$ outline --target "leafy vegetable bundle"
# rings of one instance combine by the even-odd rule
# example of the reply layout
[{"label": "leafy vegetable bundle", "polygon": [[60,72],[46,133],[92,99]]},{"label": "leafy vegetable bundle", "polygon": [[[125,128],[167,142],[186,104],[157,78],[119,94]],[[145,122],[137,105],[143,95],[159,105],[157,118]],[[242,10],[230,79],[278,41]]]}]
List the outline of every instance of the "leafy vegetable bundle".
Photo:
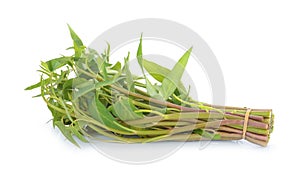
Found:
[{"label": "leafy vegetable bundle", "polygon": [[[186,51],[171,70],[143,58],[141,37],[136,56],[143,74],[139,76],[132,74],[129,68],[129,54],[124,59],[123,65],[119,62],[110,64],[110,46],[100,55],[94,50],[85,47],[79,37],[69,26],[70,33],[73,41],[74,56],[64,56],[41,63],[40,67],[41,77],[38,83],[26,88],[28,90],[40,87],[40,94],[35,97],[42,97],[52,114],[53,118],[53,126],[58,127],[64,136],[78,147],[75,137],[84,142],[94,139],[111,142],[138,143],[165,141],[187,141],[210,140],[236,140],[245,139],[251,142],[262,146],[266,146],[273,128],[273,114],[271,109],[251,109],[211,105],[193,100],[180,80],[191,53],[192,49]],[[151,75],[153,79],[148,79],[147,74]]]}]

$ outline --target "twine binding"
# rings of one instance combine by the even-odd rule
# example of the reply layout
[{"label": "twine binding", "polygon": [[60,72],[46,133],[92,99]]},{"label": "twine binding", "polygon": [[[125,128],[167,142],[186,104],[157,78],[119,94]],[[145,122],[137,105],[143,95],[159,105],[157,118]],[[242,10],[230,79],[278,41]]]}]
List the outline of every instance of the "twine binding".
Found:
[{"label": "twine binding", "polygon": [[243,127],[242,139],[245,139],[247,129],[248,125],[248,124],[250,113],[252,109],[248,108],[247,109],[247,110],[245,114],[244,122]]}]

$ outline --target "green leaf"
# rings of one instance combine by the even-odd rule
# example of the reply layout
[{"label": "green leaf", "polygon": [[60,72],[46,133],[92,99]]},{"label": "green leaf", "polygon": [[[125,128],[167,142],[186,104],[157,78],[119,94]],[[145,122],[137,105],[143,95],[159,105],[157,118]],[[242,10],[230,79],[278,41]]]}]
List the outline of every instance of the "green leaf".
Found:
[{"label": "green leaf", "polygon": [[95,63],[97,64],[98,70],[100,72],[101,72],[103,64],[104,64],[104,60],[99,56],[95,59]]},{"label": "green leaf", "polygon": [[[81,54],[81,58],[75,63],[78,65],[80,64],[80,67],[85,70],[88,71],[90,70],[97,74],[98,73],[100,72],[101,68],[99,68],[98,64],[102,65],[102,61],[103,61],[100,57],[96,50],[89,48],[88,48]],[[99,60],[99,64],[98,62]]]},{"label": "green leaf", "polygon": [[160,82],[162,82],[165,77],[166,77],[169,72],[170,74],[170,70],[162,66],[148,60],[144,59],[143,58],[143,63],[144,67],[149,74],[155,79]]},{"label": "green leaf", "polygon": [[89,106],[88,110],[91,116],[95,119],[108,127],[122,131],[128,132],[132,132],[132,130],[118,123],[116,120],[108,110],[98,99],[97,95],[95,95],[95,96],[89,104]]},{"label": "green leaf", "polygon": [[113,105],[113,109],[115,113],[120,119],[124,121],[129,120],[133,120],[138,119],[143,117],[144,116],[140,113],[138,114],[133,111],[139,110],[134,106],[129,98],[123,98],[119,100],[114,104]]},{"label": "green leaf", "polygon": [[69,24],[67,24],[70,32],[71,38],[73,39],[74,43],[75,43],[79,46],[83,46],[83,44],[81,40],[71,27]]},{"label": "green leaf", "polygon": [[[63,93],[64,99],[70,100],[72,99],[70,99],[73,94],[71,93],[73,88],[75,88],[81,84],[85,83],[87,80],[83,78],[72,78],[70,79],[69,79],[63,83],[62,91]],[[69,95],[70,93],[70,97]]]},{"label": "green leaf", "polygon": [[57,126],[64,136],[71,142],[78,147],[79,147],[78,143],[75,141],[70,130],[71,129],[69,129],[60,121],[56,121],[55,124],[55,126]]},{"label": "green leaf", "polygon": [[61,58],[56,58],[48,61],[44,63],[46,63],[47,64],[48,70],[52,72],[55,71],[55,70],[60,68],[67,64],[68,64],[71,59],[71,57],[59,57]]},{"label": "green leaf", "polygon": [[[142,46],[142,33],[140,37],[140,42],[138,48],[137,55],[137,59],[140,66],[143,67],[143,57]],[[142,67],[142,72],[143,70],[143,69]]]},{"label": "green leaf", "polygon": [[[26,88],[24,89],[26,90],[30,90],[40,87],[42,82],[41,81],[33,85],[29,86]],[[49,84],[50,80],[49,78],[44,80],[43,81],[44,84]]]},{"label": "green leaf", "polygon": [[80,129],[78,125],[74,125],[76,126],[71,126],[70,129],[73,134],[80,140],[83,142],[87,143],[88,141],[79,131]]},{"label": "green leaf", "polygon": [[149,95],[153,97],[159,97],[160,96],[156,89],[147,78],[145,78],[146,82],[146,88]]},{"label": "green leaf", "polygon": [[[144,67],[149,74],[155,79],[160,82],[162,82],[171,71],[169,69],[155,63],[145,59],[143,59],[143,63]],[[182,82],[180,81],[177,86],[176,86],[180,93],[181,94],[186,95],[187,93],[187,92]]]},{"label": "green leaf", "polygon": [[74,87],[80,87],[80,85],[88,81],[89,80],[87,80],[83,78],[78,77],[76,78],[72,78],[66,81],[65,82],[63,86],[63,89],[68,89]]},{"label": "green leaf", "polygon": [[141,69],[142,69],[143,76],[144,76],[146,84],[146,88],[149,95],[153,97],[158,97],[159,95],[159,94],[156,90],[156,89],[151,83],[146,76],[144,71],[143,60],[142,43],[142,35],[141,35],[137,53],[137,59]]},{"label": "green leaf", "polygon": [[103,68],[101,69],[102,71],[101,70],[104,80],[108,80],[108,77],[107,68],[109,64],[105,61],[104,61],[101,67]]},{"label": "green leaf", "polygon": [[112,67],[111,68],[111,69],[116,71],[120,71],[121,67],[121,63],[119,61]]},{"label": "green leaf", "polygon": [[75,59],[78,60],[76,59],[80,58],[81,55],[84,48],[84,46],[81,40],[78,36],[73,30],[68,23],[68,27],[70,32],[71,38],[72,38],[75,52]]},{"label": "green leaf", "polygon": [[[50,110],[53,117],[53,126],[55,126],[55,122],[58,121],[62,120],[60,119],[66,114],[63,114],[60,112],[52,108],[48,105],[47,106],[49,110]],[[60,104],[56,101],[55,101],[52,99],[51,98],[48,102],[54,106],[58,108],[61,108]]]},{"label": "green leaf", "polygon": [[41,97],[43,95],[39,94],[32,97],[33,98]]},{"label": "green leaf", "polygon": [[110,52],[110,45],[111,44],[107,43],[107,48],[105,53],[106,55],[106,62],[108,63],[109,62]]},{"label": "green leaf", "polygon": [[73,97],[74,101],[75,100],[93,90],[94,90],[95,82],[90,80],[85,80],[84,82],[80,84],[74,85],[72,86],[77,90],[74,90]]},{"label": "green leaf", "polygon": [[55,83],[60,85],[63,86],[63,84],[67,78],[70,72],[69,70],[64,71],[62,70],[60,71],[62,72],[58,75],[54,73],[54,77],[58,77],[58,78]]},{"label": "green leaf", "polygon": [[49,72],[49,70],[48,66],[46,62],[41,61],[41,66],[39,67],[43,68],[41,69],[47,72]]},{"label": "green leaf", "polygon": [[190,55],[192,48],[190,48],[179,60],[175,65],[171,71],[164,79],[162,82],[162,92],[161,90],[164,99],[166,100],[173,94],[176,89],[176,87],[179,84],[184,71]]},{"label": "green leaf", "polygon": [[120,62],[118,61],[114,66],[109,69],[111,69],[116,71],[119,73],[116,73],[113,77],[113,79],[114,81],[118,79],[122,74],[123,70],[121,70],[122,67]]},{"label": "green leaf", "polygon": [[129,61],[130,53],[129,51],[127,57],[124,58],[124,64],[123,71],[125,71],[126,77],[127,89],[132,92],[136,91],[135,90],[133,78],[129,67]]},{"label": "green leaf", "polygon": [[74,92],[74,100],[75,100],[84,95],[98,88],[102,88],[101,87],[115,83],[116,81],[111,80],[107,80],[107,81],[96,82],[96,83],[92,81],[87,81],[79,85],[77,85],[78,91]]}]

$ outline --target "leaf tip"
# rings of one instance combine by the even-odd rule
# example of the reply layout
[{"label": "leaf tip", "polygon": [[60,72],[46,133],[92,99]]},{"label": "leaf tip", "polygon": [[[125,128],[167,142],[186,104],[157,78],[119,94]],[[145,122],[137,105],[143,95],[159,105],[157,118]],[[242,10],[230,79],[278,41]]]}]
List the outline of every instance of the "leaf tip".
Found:
[{"label": "leaf tip", "polygon": [[72,29],[69,23],[66,23],[69,29]]},{"label": "leaf tip", "polygon": [[139,44],[137,52],[137,57],[139,61],[140,58],[141,60],[143,55],[142,48],[142,38],[143,34],[141,34],[139,42]]},{"label": "leaf tip", "polygon": [[71,26],[67,23],[68,28],[70,33],[74,32]]}]

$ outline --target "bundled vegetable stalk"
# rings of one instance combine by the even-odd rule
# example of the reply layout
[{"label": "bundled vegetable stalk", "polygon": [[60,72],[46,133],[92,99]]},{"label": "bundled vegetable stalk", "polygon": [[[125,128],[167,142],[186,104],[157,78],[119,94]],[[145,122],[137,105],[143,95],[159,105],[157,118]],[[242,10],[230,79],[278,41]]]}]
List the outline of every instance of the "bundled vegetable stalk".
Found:
[{"label": "bundled vegetable stalk", "polygon": [[[94,50],[85,47],[80,39],[69,26],[70,33],[73,41],[74,56],[64,56],[41,63],[40,68],[41,75],[40,82],[29,87],[25,90],[40,88],[40,94],[35,97],[42,97],[52,114],[53,118],[53,126],[58,127],[62,133],[68,140],[78,146],[74,136],[84,142],[94,139],[111,142],[138,143],[165,141],[188,141],[211,140],[236,140],[245,139],[251,142],[266,147],[273,129],[273,114],[271,109],[251,109],[211,105],[193,100],[180,80],[191,53],[192,48],[185,52],[172,69],[168,69],[143,58],[142,49],[142,37],[137,51],[137,60],[144,75],[136,76],[129,70],[129,52],[122,66],[120,62],[110,64],[110,46],[100,55]],[[146,72],[152,76],[153,80],[147,79]]]}]

